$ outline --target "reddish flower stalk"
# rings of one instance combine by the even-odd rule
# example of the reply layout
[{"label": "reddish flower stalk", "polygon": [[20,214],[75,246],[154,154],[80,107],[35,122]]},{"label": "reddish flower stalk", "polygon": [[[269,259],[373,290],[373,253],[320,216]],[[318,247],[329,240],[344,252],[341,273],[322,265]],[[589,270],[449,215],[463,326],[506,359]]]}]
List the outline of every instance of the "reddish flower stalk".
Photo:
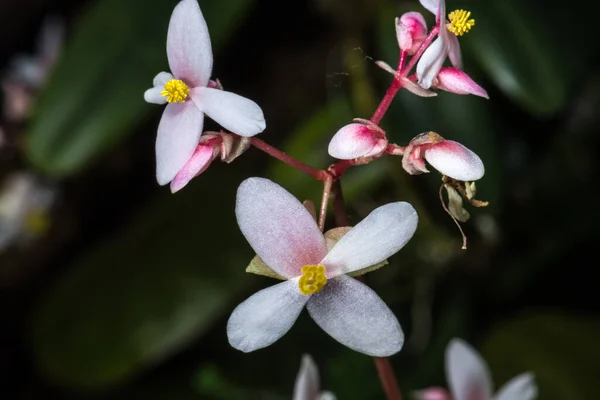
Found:
[{"label": "reddish flower stalk", "polygon": [[310,176],[318,180],[325,180],[329,175],[326,171],[318,170],[299,161],[259,139],[252,136],[251,141],[251,145],[273,157]]},{"label": "reddish flower stalk", "polygon": [[403,77],[406,77],[412,69],[416,64],[422,55],[439,32],[439,25],[435,25],[432,29],[417,51],[412,57],[410,61],[404,70],[399,74]]},{"label": "reddish flower stalk", "polygon": [[376,366],[378,371],[379,377],[383,387],[385,393],[388,400],[402,400],[402,396],[391,365],[389,358],[385,357],[373,357]]}]

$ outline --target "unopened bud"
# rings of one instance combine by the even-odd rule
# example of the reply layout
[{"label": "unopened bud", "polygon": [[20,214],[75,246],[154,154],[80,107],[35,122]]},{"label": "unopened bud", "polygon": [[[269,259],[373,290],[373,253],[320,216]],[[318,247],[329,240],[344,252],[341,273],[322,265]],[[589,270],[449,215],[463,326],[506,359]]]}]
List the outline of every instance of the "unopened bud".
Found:
[{"label": "unopened bud", "polygon": [[343,127],[334,135],[329,144],[328,151],[331,156],[338,159],[353,159],[361,157],[369,157],[378,155],[386,150],[388,142],[383,130],[375,125],[367,125],[359,123],[352,123]]},{"label": "unopened bud", "polygon": [[427,36],[427,28],[424,17],[419,12],[409,12],[402,15],[400,18],[396,18],[396,31],[398,43],[401,50],[406,51],[410,56],[416,52]]},{"label": "unopened bud", "polygon": [[487,92],[470,78],[465,72],[455,68],[442,68],[439,72],[433,86],[436,88],[457,94],[464,95],[470,94],[489,99]]}]

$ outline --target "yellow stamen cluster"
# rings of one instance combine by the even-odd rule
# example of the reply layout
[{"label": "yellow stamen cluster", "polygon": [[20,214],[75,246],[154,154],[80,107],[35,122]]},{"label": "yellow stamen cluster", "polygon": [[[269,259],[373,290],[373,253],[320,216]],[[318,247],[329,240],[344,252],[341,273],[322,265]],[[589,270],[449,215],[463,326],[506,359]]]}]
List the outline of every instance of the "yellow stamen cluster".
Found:
[{"label": "yellow stamen cluster", "polygon": [[301,268],[302,274],[299,280],[298,286],[300,291],[303,295],[307,295],[317,293],[324,287],[327,282],[327,278],[325,276],[326,267],[319,265],[307,265]]},{"label": "yellow stamen cluster", "polygon": [[187,85],[181,80],[172,79],[164,84],[164,89],[161,93],[162,97],[167,97],[167,102],[171,103],[174,102],[179,102],[183,103],[186,99],[189,93],[189,89]]},{"label": "yellow stamen cluster", "polygon": [[25,231],[29,234],[34,236],[38,236],[44,233],[49,229],[50,225],[50,219],[49,214],[45,210],[39,209],[33,209],[27,213],[24,217],[23,225]]},{"label": "yellow stamen cluster", "polygon": [[446,28],[457,36],[461,36],[465,33],[469,32],[475,23],[475,19],[469,19],[472,13],[465,10],[460,9],[451,12],[448,16],[450,22]]}]

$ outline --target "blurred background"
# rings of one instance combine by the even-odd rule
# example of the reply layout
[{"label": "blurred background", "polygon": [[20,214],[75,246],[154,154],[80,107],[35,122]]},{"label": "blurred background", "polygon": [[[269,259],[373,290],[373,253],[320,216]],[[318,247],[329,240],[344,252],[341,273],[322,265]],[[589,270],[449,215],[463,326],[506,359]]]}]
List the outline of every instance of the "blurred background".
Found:
[{"label": "blurred background", "polygon": [[[232,309],[249,295],[275,281],[243,272],[253,253],[234,223],[234,195],[238,184],[248,176],[269,176],[301,199],[319,201],[322,185],[252,149],[229,166],[218,161],[175,196],[154,182],[154,141],[162,107],[144,103],[143,94],[159,71],[167,70],[165,46],[168,21],[176,0],[3,0],[0,4],[0,352],[0,399],[290,399],[302,354],[310,352],[320,367],[323,385],[343,399],[384,398],[372,359],[339,345],[303,313],[292,330],[272,347],[246,355],[227,344],[225,324]],[[430,100],[400,93],[381,123],[393,143],[405,144],[420,132],[433,130],[474,150],[486,164],[486,176],[477,184],[478,198],[491,202],[487,208],[468,208],[472,218],[464,225],[470,248],[460,251],[461,235],[439,203],[440,174],[407,176],[398,158],[388,157],[350,171],[341,181],[353,224],[383,203],[405,199],[416,207],[421,220],[416,235],[388,266],[365,277],[397,315],[408,338],[402,352],[391,359],[404,394],[432,385],[445,386],[443,351],[450,338],[461,337],[474,345],[490,364],[496,388],[517,374],[531,369],[536,375],[542,399],[596,399],[600,325],[595,266],[600,216],[596,178],[600,173],[600,32],[594,30],[600,3],[587,0],[560,2],[448,0],[448,10],[463,8],[472,11],[477,26],[461,39],[466,71],[489,92],[490,100],[444,93]],[[264,110],[268,128],[260,137],[319,169],[332,162],[325,150],[332,133],[355,117],[370,118],[392,78],[374,64],[375,59],[397,64],[394,17],[418,9],[431,25],[434,18],[415,1],[367,0],[199,0],[211,34],[215,58],[212,78],[219,78],[226,89],[255,100]]]}]

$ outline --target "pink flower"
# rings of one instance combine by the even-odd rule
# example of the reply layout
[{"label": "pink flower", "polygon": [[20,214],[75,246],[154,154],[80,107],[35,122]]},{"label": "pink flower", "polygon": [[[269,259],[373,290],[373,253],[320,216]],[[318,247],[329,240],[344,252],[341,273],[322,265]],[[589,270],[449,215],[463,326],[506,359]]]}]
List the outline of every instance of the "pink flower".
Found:
[{"label": "pink flower", "polygon": [[361,157],[368,157],[381,154],[386,149],[388,142],[384,131],[376,125],[366,125],[359,123],[353,123],[343,127],[334,135],[329,144],[328,151],[332,157],[340,159],[353,159]]},{"label": "pink flower", "polygon": [[300,369],[296,379],[294,390],[293,400],[335,400],[335,396],[330,392],[320,392],[320,384],[318,368],[310,355],[304,354],[302,358],[302,361]]},{"label": "pink flower", "polygon": [[191,158],[177,174],[171,182],[170,184],[171,192],[174,193],[182,189],[192,179],[206,170],[210,164],[220,152],[221,141],[216,141],[215,138],[208,135],[204,135],[200,138],[200,142]]},{"label": "pink flower", "polygon": [[173,180],[180,171],[190,160],[197,148],[202,133],[204,114],[206,114],[225,128],[241,136],[253,136],[263,131],[266,125],[262,111],[256,103],[244,97],[209,86],[213,60],[210,39],[207,26],[196,0],[182,0],[175,8],[171,17],[167,37],[167,56],[172,73],[161,72],[154,78],[153,87],[145,92],[144,97],[147,102],[159,104],[168,103],[159,124],[156,142],[156,174],[158,183],[163,186]]},{"label": "pink flower", "polygon": [[479,157],[473,152],[458,142],[447,140],[434,132],[426,132],[414,137],[404,151],[402,163],[405,170],[412,175],[429,172],[426,167],[423,158],[442,174],[454,179],[461,181],[474,181],[483,177],[485,170],[483,163]]},{"label": "pink flower", "polygon": [[328,252],[324,236],[303,204],[280,186],[264,178],[249,178],[240,185],[237,195],[236,214],[240,229],[258,256],[276,273],[287,280],[254,294],[234,310],[226,326],[229,343],[238,350],[249,352],[269,346],[283,336],[292,326],[305,306],[313,320],[334,339],[353,350],[372,356],[389,356],[398,352],[403,345],[403,334],[399,323],[392,312],[372,289],[347,274],[381,262],[400,250],[415,232],[418,218],[414,208],[408,203],[398,202],[385,205],[376,209],[349,231]]},{"label": "pink flower", "polygon": [[485,362],[477,352],[465,342],[459,339],[452,339],[446,350],[445,363],[446,374],[453,400],[533,400],[537,395],[537,389],[532,372],[524,373],[517,376],[501,387],[496,395],[492,395],[492,384],[491,375]]},{"label": "pink flower", "polygon": [[439,72],[435,81],[434,79],[433,87],[435,88],[462,95],[466,95],[470,94],[489,99],[489,97],[484,89],[476,83],[464,72],[455,68],[442,68]]},{"label": "pink flower", "polygon": [[[446,9],[445,0],[420,0],[421,5],[431,12],[436,16],[436,21],[439,26],[438,38],[431,44],[423,54],[417,64],[416,70],[419,82],[423,88],[428,89],[432,86],[434,80],[437,76],[446,58],[449,57],[453,66],[459,69],[462,69],[462,57],[460,47],[457,36],[446,27]],[[466,22],[474,21],[472,19]]]},{"label": "pink flower", "polygon": [[421,14],[417,12],[407,12],[399,18],[396,18],[396,33],[400,49],[407,52],[410,55],[414,54],[427,36],[427,28],[425,20]]}]

